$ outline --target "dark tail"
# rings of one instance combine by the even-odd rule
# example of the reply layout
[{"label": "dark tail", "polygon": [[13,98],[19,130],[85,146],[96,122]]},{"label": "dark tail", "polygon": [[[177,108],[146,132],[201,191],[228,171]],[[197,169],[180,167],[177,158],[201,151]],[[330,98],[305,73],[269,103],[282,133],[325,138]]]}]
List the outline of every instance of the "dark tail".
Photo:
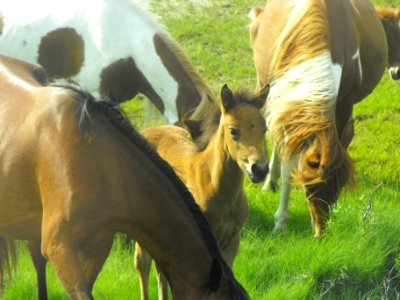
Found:
[{"label": "dark tail", "polygon": [[15,245],[13,241],[11,240],[0,237],[0,295],[2,294],[4,285],[5,278],[7,277],[10,279],[13,271],[16,264],[17,256]]}]

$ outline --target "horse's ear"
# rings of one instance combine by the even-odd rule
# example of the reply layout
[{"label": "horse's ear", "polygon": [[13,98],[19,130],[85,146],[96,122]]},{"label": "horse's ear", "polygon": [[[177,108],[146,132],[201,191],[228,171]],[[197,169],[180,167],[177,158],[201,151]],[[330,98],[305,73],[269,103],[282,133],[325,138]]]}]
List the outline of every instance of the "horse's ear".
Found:
[{"label": "horse's ear", "polygon": [[189,132],[191,136],[192,140],[194,140],[198,139],[201,135],[202,131],[201,130],[202,121],[198,120],[193,120],[184,118],[183,117],[182,122],[185,126]]},{"label": "horse's ear", "polygon": [[264,106],[270,90],[270,85],[268,84],[266,84],[258,93],[257,97],[258,107],[261,108]]},{"label": "horse's ear", "polygon": [[233,93],[227,85],[228,84],[224,84],[221,91],[221,98],[222,106],[224,107],[225,111],[227,111],[231,110],[234,106],[234,102]]},{"label": "horse's ear", "polygon": [[222,266],[221,265],[218,259],[214,259],[212,263],[210,274],[210,290],[212,291],[216,291],[220,285],[223,274]]}]

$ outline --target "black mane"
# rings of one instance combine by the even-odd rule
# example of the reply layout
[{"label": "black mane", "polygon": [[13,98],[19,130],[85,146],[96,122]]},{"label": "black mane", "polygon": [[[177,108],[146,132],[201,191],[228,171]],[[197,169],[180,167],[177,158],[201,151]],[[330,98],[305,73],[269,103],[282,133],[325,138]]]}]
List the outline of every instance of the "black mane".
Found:
[{"label": "black mane", "polygon": [[95,115],[96,113],[100,113],[108,119],[110,123],[133,143],[138,147],[155,163],[171,182],[175,186],[198,225],[202,234],[204,240],[209,250],[212,259],[223,260],[216,241],[213,235],[210,227],[199,207],[195,201],[191,193],[177,175],[170,165],[164,160],[158,154],[138,131],[134,128],[121,108],[118,104],[106,98],[97,99],[90,93],[84,90],[78,85],[71,83],[57,83],[52,86],[63,88],[71,91],[74,98],[81,104],[79,113],[81,122],[91,120],[91,115]]}]

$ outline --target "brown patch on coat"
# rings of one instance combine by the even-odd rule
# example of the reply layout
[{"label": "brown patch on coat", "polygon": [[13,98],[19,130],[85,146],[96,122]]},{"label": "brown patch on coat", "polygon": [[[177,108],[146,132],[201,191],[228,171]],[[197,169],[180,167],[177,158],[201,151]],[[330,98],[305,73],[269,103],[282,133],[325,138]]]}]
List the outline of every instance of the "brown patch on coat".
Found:
[{"label": "brown patch on coat", "polygon": [[[168,36],[165,35],[155,34],[153,38],[154,46],[157,53],[168,71],[178,84],[178,95],[176,100],[179,117],[185,116],[188,113],[192,112],[200,103],[202,98],[202,94],[207,94],[206,101],[211,103],[209,104],[216,107],[211,91],[204,81],[196,71],[178,44]],[[207,112],[208,108],[205,108],[204,111]]]},{"label": "brown patch on coat", "polygon": [[71,77],[79,73],[84,61],[84,42],[81,36],[72,28],[60,28],[50,32],[42,38],[38,51],[38,61],[47,71],[50,78],[66,78]]},{"label": "brown patch on coat", "polygon": [[132,57],[128,57],[117,60],[102,70],[100,77],[101,80],[99,90],[100,94],[108,97],[117,102],[121,102],[132,99],[135,96],[140,92],[147,96],[153,103],[157,107],[159,111],[163,113],[165,109],[164,105],[161,99],[154,90],[146,78],[136,65]]}]

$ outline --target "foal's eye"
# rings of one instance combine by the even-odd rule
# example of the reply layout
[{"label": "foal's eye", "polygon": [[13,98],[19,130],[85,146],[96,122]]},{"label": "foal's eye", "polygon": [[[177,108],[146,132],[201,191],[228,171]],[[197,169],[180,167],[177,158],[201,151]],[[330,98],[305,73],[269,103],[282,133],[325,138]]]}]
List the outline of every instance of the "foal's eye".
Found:
[{"label": "foal's eye", "polygon": [[240,131],[238,129],[234,128],[229,128],[230,133],[233,139],[234,141],[235,139],[235,141],[239,139],[240,133]]}]

